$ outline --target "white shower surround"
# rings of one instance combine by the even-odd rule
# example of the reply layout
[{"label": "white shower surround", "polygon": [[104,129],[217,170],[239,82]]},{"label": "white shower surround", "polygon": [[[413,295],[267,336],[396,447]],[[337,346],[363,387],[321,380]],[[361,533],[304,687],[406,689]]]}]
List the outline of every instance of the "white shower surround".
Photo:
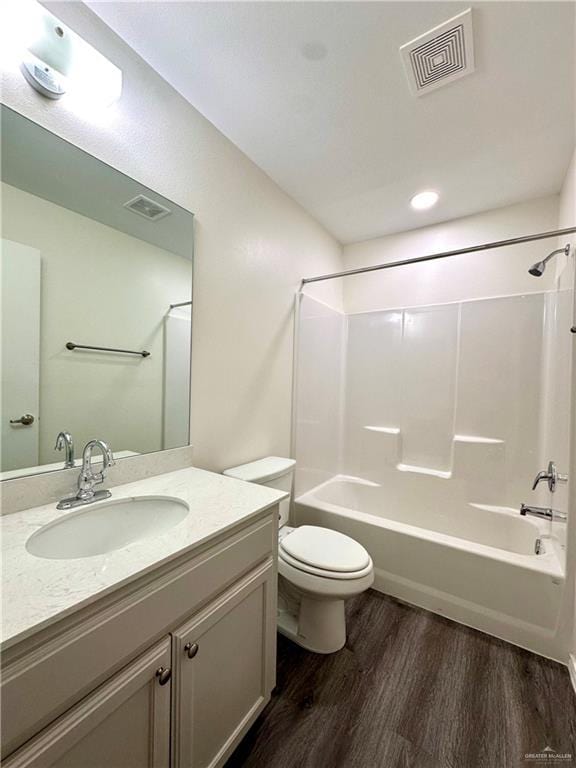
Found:
[{"label": "white shower surround", "polygon": [[[298,341],[295,440],[297,464],[295,522],[325,525],[352,535],[367,547],[376,565],[377,588],[554,658],[561,657],[555,639],[564,575],[562,540],[550,537],[551,525],[519,518],[520,502],[552,505],[549,492],[529,490],[533,476],[543,465],[551,400],[568,396],[559,382],[543,374],[551,340],[556,340],[558,324],[570,324],[571,291],[552,291],[408,308],[397,308],[345,315],[306,296],[301,297]],[[533,555],[535,538],[543,538],[545,554]],[[527,542],[531,552],[514,550],[513,540]]]}]

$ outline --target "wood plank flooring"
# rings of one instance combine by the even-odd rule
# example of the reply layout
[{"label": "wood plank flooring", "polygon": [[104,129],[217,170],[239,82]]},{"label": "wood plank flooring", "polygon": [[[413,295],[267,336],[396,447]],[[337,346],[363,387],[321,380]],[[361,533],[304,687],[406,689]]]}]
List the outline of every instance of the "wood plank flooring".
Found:
[{"label": "wood plank flooring", "polygon": [[407,605],[371,590],[348,603],[348,641],[343,651],[327,656],[312,654],[279,636],[278,684],[272,700],[226,764],[226,768],[529,768],[544,764],[525,759],[525,754],[539,752],[548,745],[558,753],[572,753],[573,760],[546,760],[546,764],[576,767],[576,701],[566,667],[433,614]]}]

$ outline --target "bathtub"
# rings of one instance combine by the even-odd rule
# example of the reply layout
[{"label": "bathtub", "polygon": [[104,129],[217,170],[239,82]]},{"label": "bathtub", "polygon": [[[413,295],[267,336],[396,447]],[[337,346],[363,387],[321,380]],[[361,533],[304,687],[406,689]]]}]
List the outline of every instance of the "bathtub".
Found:
[{"label": "bathtub", "polygon": [[556,638],[558,618],[564,578],[558,542],[549,536],[550,523],[520,516],[518,511],[506,507],[464,502],[445,493],[426,492],[426,486],[402,481],[384,485],[348,476],[337,476],[295,498],[294,522],[328,527],[349,535],[364,545],[372,557],[375,567],[375,589],[552,658],[563,660]]}]

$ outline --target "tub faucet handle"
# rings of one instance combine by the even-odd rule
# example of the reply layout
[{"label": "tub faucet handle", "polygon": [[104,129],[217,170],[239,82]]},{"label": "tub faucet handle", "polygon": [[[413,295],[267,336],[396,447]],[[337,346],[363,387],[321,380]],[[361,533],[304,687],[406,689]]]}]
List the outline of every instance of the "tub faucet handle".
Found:
[{"label": "tub faucet handle", "polygon": [[547,482],[550,492],[555,492],[557,483],[566,483],[568,480],[568,475],[559,473],[554,462],[550,461],[546,470],[540,471],[536,476],[532,486],[532,490],[536,489],[540,482],[545,481]]}]

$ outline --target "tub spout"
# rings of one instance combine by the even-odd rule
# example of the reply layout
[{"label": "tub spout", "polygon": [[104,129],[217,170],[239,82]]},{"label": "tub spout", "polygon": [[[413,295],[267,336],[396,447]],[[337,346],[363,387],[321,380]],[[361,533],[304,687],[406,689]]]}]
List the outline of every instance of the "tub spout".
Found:
[{"label": "tub spout", "polygon": [[559,522],[566,522],[567,518],[566,513],[553,509],[528,505],[521,503],[520,513],[523,517],[528,515]]}]

